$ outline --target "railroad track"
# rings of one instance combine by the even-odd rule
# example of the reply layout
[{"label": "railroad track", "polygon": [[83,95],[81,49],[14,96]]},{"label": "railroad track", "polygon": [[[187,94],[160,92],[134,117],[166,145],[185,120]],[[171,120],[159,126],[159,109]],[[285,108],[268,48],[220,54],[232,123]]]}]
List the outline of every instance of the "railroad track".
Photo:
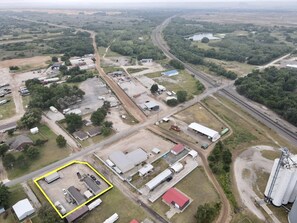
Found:
[{"label": "railroad track", "polygon": [[[182,63],[188,71],[196,76],[200,80],[201,80],[205,83],[207,83],[208,87],[218,87],[216,81],[209,77],[205,74],[199,71],[194,68],[189,64],[182,61],[175,56],[170,51],[166,46],[166,44],[162,38],[162,32],[163,30],[173,17],[167,19],[153,31],[152,38],[153,42],[171,59],[175,59]],[[280,124],[276,122],[241,99],[236,95],[230,92],[226,88],[220,89],[220,90],[226,98],[232,99],[232,100],[240,105],[248,111],[257,116],[261,118],[257,120],[261,122],[265,121],[278,130],[287,138],[291,139],[292,142],[297,145],[297,133],[292,131]]]}]

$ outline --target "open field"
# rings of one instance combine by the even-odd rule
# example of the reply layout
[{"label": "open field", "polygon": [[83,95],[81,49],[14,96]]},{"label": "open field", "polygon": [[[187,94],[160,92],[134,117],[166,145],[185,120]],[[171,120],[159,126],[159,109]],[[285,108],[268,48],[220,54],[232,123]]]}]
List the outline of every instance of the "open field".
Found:
[{"label": "open field", "polygon": [[[40,151],[40,156],[37,160],[33,161],[29,167],[30,168],[24,169],[14,168],[7,171],[9,179],[12,179],[23,175],[31,172],[40,168],[48,165],[65,157],[69,155],[70,152],[68,148],[59,148],[56,144],[56,138],[57,136],[45,125],[40,125],[39,127],[38,125],[39,131],[39,133],[35,135],[29,135],[30,138],[34,141],[38,139],[48,139],[48,141],[45,145],[37,147]],[[20,155],[17,152],[16,155]]]},{"label": "open field", "polygon": [[223,124],[213,115],[204,107],[199,103],[198,103],[184,110],[179,113],[174,115],[174,117],[178,118],[178,119],[183,121],[189,124],[193,122],[196,122],[200,124],[204,125],[217,131],[220,131],[222,128]]},{"label": "open field", "polygon": [[0,105],[0,120],[3,120],[8,118],[14,116],[15,112],[15,105],[12,98],[11,97],[7,97],[6,99],[10,99],[11,101],[3,105]]},{"label": "open field", "polygon": [[160,72],[150,74],[146,74],[147,77],[151,78],[159,84],[165,86],[167,90],[174,91],[174,92],[181,91],[186,91],[188,94],[188,99],[192,98],[193,96],[198,94],[202,92],[197,90],[197,83],[196,85],[197,80],[185,70],[180,70],[178,75],[172,77],[168,77],[162,76]]},{"label": "open field", "polygon": [[118,188],[114,188],[106,194],[103,195],[99,198],[102,200],[102,204],[98,207],[90,212],[88,215],[78,222],[81,223],[93,223],[102,222],[116,212],[119,216],[119,220],[117,222],[121,223],[125,223],[129,222],[133,219],[137,219],[137,220],[141,221],[145,219],[147,215],[142,209],[131,201],[120,192]]},{"label": "open field", "polygon": [[27,198],[27,196],[23,188],[20,184],[17,185],[9,188],[10,193],[11,193],[9,201],[9,205],[10,207],[12,206],[20,200]]},{"label": "open field", "polygon": [[[208,180],[207,176],[206,176],[202,167],[199,167],[192,171],[189,175],[176,185],[177,188],[184,193],[193,200],[187,208],[181,214],[176,214],[169,220],[173,223],[185,222],[190,223],[195,223],[196,221],[195,216],[198,206],[210,202],[218,202],[219,200],[218,196],[215,191],[215,190],[211,184]],[[152,208],[160,214],[165,217],[165,213],[169,210],[169,206],[163,202],[161,198],[152,204]]]},{"label": "open field", "polygon": [[47,62],[47,61],[51,60],[51,57],[49,56],[34,56],[36,57],[18,59],[14,59],[2,61],[0,61],[0,67],[18,66],[21,67],[29,66],[31,69],[40,68],[48,65]]}]

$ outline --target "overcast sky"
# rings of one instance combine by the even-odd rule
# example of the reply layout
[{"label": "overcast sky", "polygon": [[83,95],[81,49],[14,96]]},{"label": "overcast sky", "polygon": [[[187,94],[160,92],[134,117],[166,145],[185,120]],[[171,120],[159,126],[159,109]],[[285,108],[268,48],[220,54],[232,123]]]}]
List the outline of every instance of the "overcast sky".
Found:
[{"label": "overcast sky", "polygon": [[23,7],[28,8],[33,7],[31,8],[38,7],[47,7],[47,6],[52,8],[57,7],[73,7],[77,8],[81,7],[82,8],[91,7],[95,8],[106,7],[110,5],[117,6],[133,5],[153,5],[158,6],[163,5],[161,6],[167,5],[171,7],[175,5],[180,6],[178,7],[183,7],[183,5],[187,7],[191,5],[200,5],[203,1],[203,5],[210,3],[210,4],[228,2],[228,4],[235,3],[235,5],[242,4],[245,2],[248,4],[267,5],[267,7],[271,7],[271,5],[275,5],[278,1],[280,6],[285,6],[289,7],[289,5],[284,2],[292,3],[292,4],[297,2],[296,0],[0,0],[0,8],[18,8]]}]

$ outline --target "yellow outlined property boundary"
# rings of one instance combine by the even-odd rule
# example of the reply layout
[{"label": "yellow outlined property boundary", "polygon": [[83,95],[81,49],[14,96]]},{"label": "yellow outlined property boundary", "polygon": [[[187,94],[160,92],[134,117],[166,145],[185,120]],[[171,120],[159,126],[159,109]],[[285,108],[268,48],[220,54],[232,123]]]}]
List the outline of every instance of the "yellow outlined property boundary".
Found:
[{"label": "yellow outlined property boundary", "polygon": [[[72,161],[48,173],[47,173],[40,177],[34,180],[35,185],[36,185],[49,202],[62,219],[63,218],[64,218],[77,210],[91,201],[97,198],[108,191],[113,188],[113,186],[107,179],[91,166],[88,162],[84,162],[75,160],[76,161]],[[64,215],[62,215],[42,188],[39,184],[38,181],[43,179],[48,176],[52,174],[73,164],[81,164],[86,165],[92,170],[102,179],[110,186],[97,195],[91,198],[82,204],[78,206],[66,214]]]}]

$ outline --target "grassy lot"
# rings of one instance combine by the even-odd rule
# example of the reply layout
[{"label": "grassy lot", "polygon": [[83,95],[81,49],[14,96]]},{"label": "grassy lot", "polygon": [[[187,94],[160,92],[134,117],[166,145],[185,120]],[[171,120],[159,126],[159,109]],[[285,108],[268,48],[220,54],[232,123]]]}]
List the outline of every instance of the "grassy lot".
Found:
[{"label": "grassy lot", "polygon": [[129,71],[127,72],[131,74],[143,71],[149,69],[147,68],[128,68],[127,71]]},{"label": "grassy lot", "polygon": [[[90,138],[90,136],[87,140],[81,141],[79,141],[82,146],[85,147],[90,146],[90,145],[98,143],[108,138],[109,137],[110,137],[116,133],[113,129],[111,133],[109,136],[98,135],[94,137]],[[88,128],[84,126],[82,130],[86,131],[85,130]]]},{"label": "grassy lot", "polygon": [[10,209],[6,211],[8,214],[6,218],[4,219],[5,214],[4,213],[0,215],[0,222],[3,223],[14,223],[18,222],[17,218],[15,217],[11,210],[12,209]]},{"label": "grassy lot", "polygon": [[219,131],[223,128],[225,128],[224,124],[223,124],[213,115],[199,103],[198,103],[186,109],[175,115],[174,116],[179,119],[183,121],[188,124],[193,123],[191,122],[196,122],[209,127],[218,131]]},{"label": "grassy lot", "polygon": [[242,63],[234,61],[229,61],[219,60],[211,58],[207,58],[206,60],[210,62],[213,62],[217,64],[222,66],[224,68],[229,71],[233,71],[234,72],[240,76],[242,76],[252,72],[252,71],[257,67],[249,64],[243,63]]},{"label": "grassy lot", "polygon": [[[68,156],[70,152],[67,148],[61,148],[57,147],[56,142],[56,138],[57,136],[45,125],[42,125],[38,126],[39,130],[39,134],[33,135],[29,134],[29,137],[34,141],[38,139],[48,139],[48,141],[45,145],[38,147],[40,151],[40,157],[36,160],[30,163],[32,164],[26,169],[22,169],[16,168],[8,170],[8,175],[9,179],[12,179],[18,177],[36,170],[48,165],[59,160]],[[17,155],[21,154],[19,152],[15,154]]]},{"label": "grassy lot", "polygon": [[31,97],[29,96],[24,96],[26,97],[22,97],[23,107],[26,108],[26,107],[29,103],[31,99]]},{"label": "grassy lot", "polygon": [[109,73],[117,71],[123,71],[124,73],[124,70],[122,68],[118,67],[105,67],[103,68],[106,74]]},{"label": "grassy lot", "polygon": [[20,200],[27,198],[27,196],[23,188],[20,184],[14,186],[9,188],[9,190],[11,193],[9,201],[9,205],[10,207],[16,203]]},{"label": "grassy lot", "polygon": [[106,48],[104,47],[98,47],[98,51],[100,56],[103,56],[105,54]]},{"label": "grassy lot", "polygon": [[169,167],[168,163],[163,159],[161,158],[159,159],[153,163],[152,164],[154,167],[154,171],[150,174],[144,177],[140,177],[138,173],[133,176],[132,181],[131,183],[136,187],[139,189],[152,179],[158,175],[160,173]]},{"label": "grassy lot", "polygon": [[145,75],[148,77],[154,79],[157,83],[162,85],[166,87],[168,90],[177,92],[182,90],[187,92],[188,94],[188,100],[192,98],[194,96],[192,95],[197,95],[201,93],[202,91],[197,89],[197,79],[196,79],[186,71],[184,70],[180,70],[178,75],[171,77],[169,77],[161,76],[160,72],[148,74]]},{"label": "grassy lot", "polygon": [[[0,120],[4,120],[5,119],[11,117],[15,114],[15,107],[12,97],[6,97],[5,99],[10,99],[11,101],[3,105],[0,105]],[[4,100],[4,98],[1,98],[0,101],[3,100]]]},{"label": "grassy lot", "polygon": [[262,152],[261,150],[261,154],[264,158],[268,159],[273,160],[280,157],[280,153],[281,155],[280,151],[273,151],[267,150],[263,150]]},{"label": "grassy lot", "polygon": [[[182,222],[189,223],[195,223],[196,221],[195,216],[198,206],[210,202],[218,202],[218,196],[214,189],[212,185],[209,181],[202,167],[198,167],[193,171],[185,178],[176,185],[176,187],[192,199],[193,199],[192,203],[183,212],[179,214],[175,214],[172,219],[169,220],[173,223],[178,223]],[[169,210],[169,206],[168,206],[159,198],[151,207],[160,214],[165,217],[165,213]]]},{"label": "grassy lot", "polygon": [[[292,151],[296,151],[296,147],[294,147],[281,137],[270,129],[264,125],[258,122],[252,117],[248,114],[241,110],[241,108],[236,105],[232,102],[226,99],[216,95],[217,98],[224,102],[224,106],[218,101],[213,98],[207,98],[204,102],[207,106],[231,126],[233,133],[231,136],[224,140],[224,144],[233,151],[233,155],[237,154],[249,147],[257,145],[268,145],[276,147],[281,147],[278,145],[287,146]],[[260,197],[263,197],[263,192],[267,182],[268,173],[256,173],[258,177],[254,190],[257,192]],[[253,215],[246,210],[244,210],[235,214],[232,222],[238,222],[238,220],[246,218],[253,222],[259,222],[254,219]],[[233,191],[233,195],[239,196],[235,191],[236,186],[234,182],[230,176],[231,185],[225,183],[218,179],[221,184],[229,188],[229,190]],[[277,154],[266,150],[264,153],[263,151],[264,156],[272,158]]]},{"label": "grassy lot", "polygon": [[27,182],[29,186],[39,201],[42,205],[48,203],[48,202],[42,193],[32,180],[31,180]]},{"label": "grassy lot", "polygon": [[78,222],[81,223],[97,223],[102,222],[116,212],[119,216],[119,220],[117,222],[121,223],[125,223],[129,222],[134,218],[140,221],[144,220],[146,218],[146,214],[139,206],[135,204],[122,194],[119,189],[114,188],[108,192],[100,197],[102,204],[98,207],[90,212],[86,217]]}]

